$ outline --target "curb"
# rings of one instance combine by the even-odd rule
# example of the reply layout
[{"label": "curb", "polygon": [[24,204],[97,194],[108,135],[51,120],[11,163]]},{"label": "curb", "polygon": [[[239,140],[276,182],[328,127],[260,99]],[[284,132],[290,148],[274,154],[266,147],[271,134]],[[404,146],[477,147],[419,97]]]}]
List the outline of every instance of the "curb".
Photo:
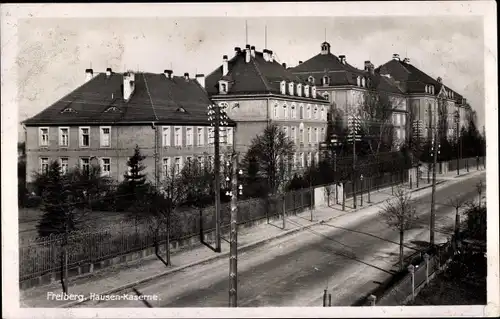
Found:
[{"label": "curb", "polygon": [[[227,257],[230,252],[224,252],[186,265],[180,266],[146,278],[114,288],[98,294],[103,295],[112,294],[120,291],[125,290],[137,285],[143,284],[148,282],[185,269],[196,266],[201,265]],[[278,239],[303,230],[332,220],[340,216],[334,216],[326,219],[327,220],[321,220],[286,231],[277,235],[250,243],[238,248],[238,252],[242,252],[265,244],[276,239]],[[86,297],[82,300],[79,300],[54,307],[57,308],[69,308],[89,301],[90,297]],[[360,210],[382,203],[385,200],[377,202],[373,202],[368,205],[365,205],[344,213],[354,213]],[[411,190],[412,193],[431,187],[433,185],[426,185],[426,186]],[[442,180],[440,181],[436,181],[436,185],[448,182],[450,181]]]}]

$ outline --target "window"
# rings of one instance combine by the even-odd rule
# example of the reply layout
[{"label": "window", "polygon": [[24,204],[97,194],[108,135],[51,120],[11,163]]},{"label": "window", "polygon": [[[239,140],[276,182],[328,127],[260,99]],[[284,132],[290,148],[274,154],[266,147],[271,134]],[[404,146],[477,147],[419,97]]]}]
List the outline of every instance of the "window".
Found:
[{"label": "window", "polygon": [[283,114],[285,119],[289,118],[288,117],[288,112],[287,105],[284,105],[283,108]]},{"label": "window", "polygon": [[307,141],[309,144],[312,143],[311,129],[309,126],[307,129]]},{"label": "window", "polygon": [[299,84],[297,84],[297,94],[298,96],[302,96],[302,86],[299,82]]},{"label": "window", "polygon": [[110,158],[102,158],[101,161],[102,165],[101,170],[102,175],[105,176],[110,176],[111,164]]},{"label": "window", "polygon": [[40,158],[40,173],[43,174],[48,173],[49,169],[49,159],[44,157],[45,158]]},{"label": "window", "polygon": [[162,142],[163,146],[170,146],[171,138],[170,127],[168,126],[163,126],[162,129]]},{"label": "window", "polygon": [[325,107],[322,107],[321,110],[321,118],[322,120],[326,120]]},{"label": "window", "polygon": [[397,114],[393,114],[393,119],[394,125],[399,125],[399,115]]},{"label": "window", "polygon": [[303,144],[304,142],[304,131],[301,127],[299,134],[300,143]]},{"label": "window", "polygon": [[163,158],[162,165],[162,172],[164,177],[167,177],[169,174],[170,167],[171,163],[170,162],[170,158]]},{"label": "window", "polygon": [[174,130],[174,146],[182,146],[182,134],[181,127],[175,127]]},{"label": "window", "polygon": [[320,139],[321,141],[325,141],[326,136],[325,135],[325,128],[321,128],[321,132]]},{"label": "window", "polygon": [[193,163],[193,157],[191,156],[186,156],[186,163],[189,168]]},{"label": "window", "polygon": [[328,101],[330,101],[330,94],[328,92],[324,92],[323,95],[324,98]]},{"label": "window", "polygon": [[316,127],[314,128],[315,138],[315,142],[318,143],[320,141],[319,132],[318,128]]},{"label": "window", "polygon": [[80,146],[83,147],[89,147],[90,143],[90,128],[88,127],[80,127]]},{"label": "window", "polygon": [[179,174],[182,168],[182,158],[180,157],[176,157],[174,160],[174,170],[175,174]]},{"label": "window", "polygon": [[62,173],[64,175],[68,173],[69,169],[68,158],[62,158],[60,159],[61,169],[61,175]]},{"label": "window", "polygon": [[227,138],[227,144],[229,145],[233,145],[233,129],[232,127],[228,127],[226,130]]},{"label": "window", "polygon": [[316,105],[314,108],[314,119],[318,119],[318,108]]},{"label": "window", "polygon": [[294,171],[297,167],[297,153],[294,153],[292,159],[292,169],[294,169]]},{"label": "window", "polygon": [[40,128],[39,131],[39,138],[40,136],[39,145],[42,146],[48,146],[49,144],[49,128],[47,127],[43,128]]},{"label": "window", "polygon": [[198,164],[201,169],[205,168],[204,167],[204,157],[202,156],[198,156],[197,159]]},{"label": "window", "polygon": [[67,127],[60,127],[59,130],[59,145],[62,147],[68,147],[69,145],[69,128]]},{"label": "window", "polygon": [[222,94],[226,94],[228,90],[228,83],[224,81],[219,81],[219,93]]},{"label": "window", "polygon": [[278,105],[275,105],[274,108],[274,119],[278,119]]},{"label": "window", "polygon": [[285,137],[289,137],[288,134],[288,127],[284,126],[283,129],[284,135]]},{"label": "window", "polygon": [[311,152],[308,152],[307,156],[307,160],[306,164],[308,167],[311,166],[312,159],[312,155]]},{"label": "window", "polygon": [[404,125],[402,126],[406,125],[406,118],[405,114],[401,114],[401,118],[400,121],[401,125]]},{"label": "window", "polygon": [[358,75],[357,80],[357,86],[361,86],[361,79]]},{"label": "window", "polygon": [[186,145],[188,146],[192,146],[193,144],[193,128],[191,127],[187,127],[186,130]]},{"label": "window", "polygon": [[304,153],[299,153],[299,155],[300,167],[304,167],[305,166],[305,162]]},{"label": "window", "polygon": [[209,127],[208,130],[208,142],[210,145],[214,144],[214,129],[213,127]]},{"label": "window", "polygon": [[294,143],[296,143],[297,142],[296,129],[295,127],[291,127],[291,137]]},{"label": "window", "polygon": [[309,105],[307,105],[307,119],[311,119],[311,106]]},{"label": "window", "polygon": [[315,154],[314,160],[315,158],[315,163],[318,164],[319,162],[319,154],[317,151]]},{"label": "window", "polygon": [[204,145],[204,139],[203,132],[204,128],[202,127],[198,127],[197,130],[197,145],[200,146]]},{"label": "window", "polygon": [[208,158],[208,164],[211,166],[209,167],[213,167],[214,163],[214,157],[211,155],[209,155]]},{"label": "window", "polygon": [[329,78],[328,76],[324,76],[322,80],[324,86],[325,84],[325,86],[329,85]]},{"label": "window", "polygon": [[110,134],[111,128],[109,127],[101,127],[100,132],[100,137],[101,147],[109,147],[110,145]]},{"label": "window", "polygon": [[312,84],[314,84],[315,80],[314,77],[310,76],[308,78],[308,82]]},{"label": "window", "polygon": [[291,108],[291,118],[295,119],[296,117],[296,109],[295,105],[292,105]]},{"label": "window", "polygon": [[284,81],[283,80],[280,84],[280,90],[281,94],[286,94],[286,82]]},{"label": "window", "polygon": [[366,79],[363,77],[361,80],[361,85],[362,87],[366,87]]},{"label": "window", "polygon": [[303,107],[304,106],[300,105],[299,110],[299,118],[302,119],[304,118],[304,112]]},{"label": "window", "polygon": [[90,159],[87,157],[83,157],[85,158],[80,158],[80,167],[85,174],[88,174],[90,170]]},{"label": "window", "polygon": [[289,95],[294,95],[294,84],[295,83],[291,82],[289,84]]}]

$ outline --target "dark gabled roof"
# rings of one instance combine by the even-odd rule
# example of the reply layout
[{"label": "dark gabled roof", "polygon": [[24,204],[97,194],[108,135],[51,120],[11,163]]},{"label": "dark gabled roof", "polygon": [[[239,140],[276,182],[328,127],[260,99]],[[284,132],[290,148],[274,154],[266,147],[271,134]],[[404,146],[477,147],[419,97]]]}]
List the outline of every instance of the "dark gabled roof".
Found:
[{"label": "dark gabled roof", "polygon": [[320,85],[322,79],[325,75],[329,77],[330,86],[351,85],[357,85],[357,77],[366,75],[364,71],[356,68],[348,63],[341,63],[340,58],[328,52],[324,52],[327,54],[320,53],[293,68],[290,68],[290,71],[304,80],[306,80],[312,76],[316,84]]},{"label": "dark gabled roof", "polygon": [[[206,90],[211,95],[215,95],[219,94],[218,87],[219,80],[226,80],[230,82],[230,87],[227,95],[235,94],[239,95],[244,94],[262,94],[271,93],[280,94],[280,84],[282,81],[300,83],[304,85],[309,84],[293,74],[282,65],[275,61],[271,62],[264,59],[262,52],[255,51],[255,57],[251,58],[248,64],[245,60],[245,50],[235,54],[233,58],[228,61],[228,75],[223,77],[222,66],[217,68],[206,77]],[[316,100],[325,100],[318,93]],[[302,96],[301,99],[308,99]]]},{"label": "dark gabled roof", "polygon": [[455,91],[439,82],[424,72],[412,65],[403,61],[393,59],[374,70],[378,73],[383,74],[390,74],[393,79],[401,83],[406,93],[425,93],[425,85],[431,85],[435,86],[434,94],[438,95],[443,85],[446,91],[450,91],[454,93],[454,100],[461,102],[463,96],[459,94]]},{"label": "dark gabled roof", "polygon": [[[100,73],[93,78],[41,112],[23,122],[25,125],[56,124],[72,124],[81,123],[90,124],[111,123],[115,124],[128,123],[139,123],[155,121],[159,123],[185,124],[194,123],[202,124],[207,123],[207,106],[212,103],[204,89],[200,86],[196,80],[174,76],[169,79],[165,74],[141,73],[135,73],[135,88],[129,101],[123,101],[123,74],[113,72],[109,77],[104,73]],[[75,112],[61,112],[69,107]],[[181,107],[185,112],[179,111]]]}]

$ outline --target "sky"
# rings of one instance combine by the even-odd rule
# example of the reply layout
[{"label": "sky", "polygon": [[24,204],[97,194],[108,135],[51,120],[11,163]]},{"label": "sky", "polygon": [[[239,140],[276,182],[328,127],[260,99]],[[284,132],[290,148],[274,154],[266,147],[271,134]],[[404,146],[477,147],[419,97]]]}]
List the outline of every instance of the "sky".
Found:
[{"label": "sky", "polygon": [[207,17],[107,18],[36,18],[19,20],[17,65],[18,73],[19,121],[31,117],[73,90],[84,82],[86,68],[92,67],[95,72],[103,72],[108,66],[119,73],[127,69],[157,73],[173,68],[174,74],[181,75],[188,72],[192,78],[196,72],[208,74],[221,64],[223,55],[233,56],[235,46],[245,47],[247,35],[249,44],[261,51],[266,43],[265,29],[267,25],[267,48],[273,50],[279,61],[293,66],[319,53],[321,43],[326,39],[331,45],[332,53],[336,55],[344,54],[350,64],[362,69],[364,60],[369,60],[377,66],[390,60],[393,53],[399,53],[401,57],[409,57],[414,65],[433,77],[442,77],[444,83],[467,98],[472,107],[477,111],[479,128],[484,124],[484,46],[482,17],[468,16],[358,16],[342,17],[253,17],[248,18],[230,17]]}]

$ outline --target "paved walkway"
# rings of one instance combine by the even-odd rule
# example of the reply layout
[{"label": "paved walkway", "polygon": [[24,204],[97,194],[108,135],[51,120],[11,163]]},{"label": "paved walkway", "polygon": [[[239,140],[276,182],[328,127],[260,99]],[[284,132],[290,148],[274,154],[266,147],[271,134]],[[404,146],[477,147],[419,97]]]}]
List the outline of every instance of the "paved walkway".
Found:
[{"label": "paved walkway", "polygon": [[[69,288],[69,293],[87,296],[91,293],[102,294],[111,293],[149,280],[194,266],[221,258],[226,258],[229,251],[229,244],[222,240],[222,253],[216,253],[204,246],[179,251],[172,254],[171,258],[172,266],[166,266],[154,256],[137,261],[114,266],[84,277],[70,279]],[[313,221],[310,220],[311,212],[308,210],[294,216],[287,216],[284,229],[282,220],[271,220],[269,224],[266,223],[247,228],[241,228],[238,234],[238,245],[240,251],[251,248],[271,240],[322,222],[346,216],[346,218],[355,218],[355,214],[363,215],[380,209],[381,203],[392,197],[391,187],[371,192],[371,203],[367,203],[367,194],[364,195],[364,205],[360,206],[360,198],[356,211],[352,207],[352,199],[346,201],[345,211],[341,205],[334,205],[313,209]],[[62,292],[60,282],[48,285],[29,289],[20,292],[21,306],[28,307],[57,307],[69,303],[60,301],[48,299],[48,293],[58,293]],[[412,190],[409,189],[409,185],[403,185],[405,189],[412,192],[415,199],[430,192],[430,185],[426,183],[420,183],[418,190],[414,185]],[[445,182],[447,183],[460,182],[459,178]]]}]

